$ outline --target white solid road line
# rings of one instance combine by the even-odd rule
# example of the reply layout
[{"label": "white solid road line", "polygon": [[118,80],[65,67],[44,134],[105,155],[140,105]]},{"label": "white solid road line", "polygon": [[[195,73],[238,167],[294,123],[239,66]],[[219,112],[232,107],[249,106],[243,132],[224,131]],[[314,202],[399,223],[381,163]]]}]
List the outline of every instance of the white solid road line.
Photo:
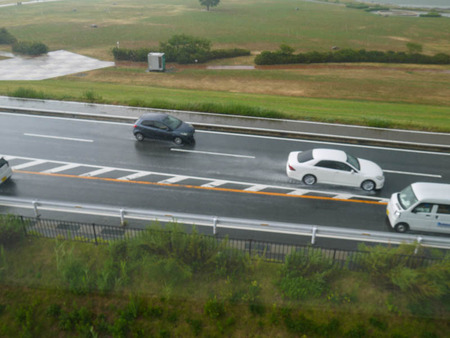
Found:
[{"label": "white solid road line", "polygon": [[87,139],[85,139],[74,138],[55,136],[45,135],[26,133],[24,133],[25,136],[36,137],[45,138],[56,139],[74,141],[83,142],[87,142],[91,143],[95,141]]},{"label": "white solid road line", "polygon": [[253,159],[256,157],[254,156],[242,155],[225,153],[209,152],[205,151],[187,150],[185,149],[171,148],[171,151],[185,152],[202,154],[220,156],[224,156],[233,157],[246,158]]},{"label": "white solid road line", "polygon": [[384,172],[392,173],[396,174],[400,174],[417,176],[421,176],[437,178],[442,178],[442,175],[432,174],[421,173],[409,172],[399,171],[391,170],[387,170],[383,169]]}]

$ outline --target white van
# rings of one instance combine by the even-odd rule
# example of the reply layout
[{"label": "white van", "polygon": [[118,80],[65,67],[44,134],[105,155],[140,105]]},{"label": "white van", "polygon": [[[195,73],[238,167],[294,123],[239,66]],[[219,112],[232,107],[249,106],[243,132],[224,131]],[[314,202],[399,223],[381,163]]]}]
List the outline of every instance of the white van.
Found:
[{"label": "white van", "polygon": [[9,165],[8,160],[7,162],[4,158],[0,158],[0,184],[4,183],[7,180],[12,176],[12,171]]},{"label": "white van", "polygon": [[418,182],[410,185],[400,192],[392,195],[388,204],[386,212],[391,226],[398,232],[402,233],[411,230],[435,232],[450,233],[450,184],[430,183],[424,183]]}]

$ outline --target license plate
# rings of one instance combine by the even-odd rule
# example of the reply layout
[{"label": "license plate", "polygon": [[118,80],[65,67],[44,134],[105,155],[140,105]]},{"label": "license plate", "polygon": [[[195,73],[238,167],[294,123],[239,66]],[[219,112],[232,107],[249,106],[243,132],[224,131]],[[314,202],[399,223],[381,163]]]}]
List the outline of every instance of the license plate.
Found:
[{"label": "license plate", "polygon": [[1,181],[2,183],[6,181],[7,177],[6,176],[2,178]]},{"label": "license plate", "polygon": [[386,209],[386,214],[389,215],[389,211],[390,210]]}]

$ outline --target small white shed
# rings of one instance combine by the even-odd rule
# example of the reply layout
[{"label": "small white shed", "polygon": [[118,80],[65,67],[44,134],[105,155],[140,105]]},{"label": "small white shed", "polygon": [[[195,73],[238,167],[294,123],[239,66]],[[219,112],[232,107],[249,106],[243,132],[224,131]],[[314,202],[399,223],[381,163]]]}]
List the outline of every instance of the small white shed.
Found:
[{"label": "small white shed", "polygon": [[165,70],[165,54],[163,53],[148,53],[148,71],[160,71],[164,72]]}]

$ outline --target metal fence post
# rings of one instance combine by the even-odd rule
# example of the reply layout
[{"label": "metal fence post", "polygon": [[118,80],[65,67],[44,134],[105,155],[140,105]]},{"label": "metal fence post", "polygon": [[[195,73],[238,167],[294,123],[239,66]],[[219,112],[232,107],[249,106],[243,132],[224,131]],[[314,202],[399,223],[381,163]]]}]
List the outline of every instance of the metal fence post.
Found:
[{"label": "metal fence post", "polygon": [[25,223],[22,215],[20,216],[19,217],[22,225],[23,233],[24,231],[24,236],[27,236],[27,231]]},{"label": "metal fence post", "polygon": [[94,236],[95,244],[98,245],[97,238],[96,234],[95,223],[92,223],[93,230]]}]

